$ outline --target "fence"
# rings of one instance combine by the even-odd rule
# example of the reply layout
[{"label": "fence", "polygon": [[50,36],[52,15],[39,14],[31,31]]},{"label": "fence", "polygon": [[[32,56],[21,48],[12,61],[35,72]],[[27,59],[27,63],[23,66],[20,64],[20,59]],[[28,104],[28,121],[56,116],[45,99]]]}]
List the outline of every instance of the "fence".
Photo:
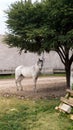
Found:
[{"label": "fence", "polygon": [[[55,69],[43,68],[42,71],[42,73],[46,74],[50,74],[61,73],[65,73],[65,70],[63,69]],[[0,70],[0,75],[7,74],[14,74],[15,73],[15,69],[10,69],[6,70],[6,69],[3,70],[4,69]]]},{"label": "fence", "polygon": [[14,74],[14,70],[12,69],[8,69],[10,70],[0,70],[0,75],[7,74]]}]

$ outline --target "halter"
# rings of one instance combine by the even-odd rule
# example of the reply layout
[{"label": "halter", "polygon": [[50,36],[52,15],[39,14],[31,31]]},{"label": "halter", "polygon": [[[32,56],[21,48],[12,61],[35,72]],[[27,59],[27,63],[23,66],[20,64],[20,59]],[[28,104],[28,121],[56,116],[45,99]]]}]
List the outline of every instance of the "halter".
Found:
[{"label": "halter", "polygon": [[43,66],[43,60],[42,59],[38,59],[37,65],[39,65],[41,62],[41,70]]}]

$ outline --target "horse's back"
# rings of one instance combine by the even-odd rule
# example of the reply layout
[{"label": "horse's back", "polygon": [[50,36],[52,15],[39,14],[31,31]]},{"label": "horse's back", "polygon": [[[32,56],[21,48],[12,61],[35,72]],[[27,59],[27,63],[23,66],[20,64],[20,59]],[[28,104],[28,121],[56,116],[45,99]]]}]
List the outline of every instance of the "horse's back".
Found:
[{"label": "horse's back", "polygon": [[23,75],[25,77],[32,77],[33,73],[33,66],[25,66],[22,65],[18,66],[15,70],[15,75],[18,76]]},{"label": "horse's back", "polygon": [[15,73],[16,77],[21,76],[19,75],[23,75],[25,77],[36,77],[37,76],[39,71],[39,66],[38,68],[37,64],[36,64],[32,66],[25,66],[21,65],[16,68]]},{"label": "horse's back", "polygon": [[21,71],[22,75],[25,77],[32,77],[33,73],[33,67],[31,66],[26,67],[28,66],[24,67],[23,67]]},{"label": "horse's back", "polygon": [[16,67],[15,71],[16,71],[21,69],[25,66],[21,65],[17,67]]}]

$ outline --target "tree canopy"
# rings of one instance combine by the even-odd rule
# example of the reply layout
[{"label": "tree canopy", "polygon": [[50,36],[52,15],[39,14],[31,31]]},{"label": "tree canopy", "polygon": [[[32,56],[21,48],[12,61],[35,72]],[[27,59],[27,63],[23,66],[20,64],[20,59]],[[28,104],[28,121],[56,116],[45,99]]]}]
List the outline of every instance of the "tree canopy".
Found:
[{"label": "tree canopy", "polygon": [[33,4],[29,2],[17,2],[13,4],[12,4],[8,11],[5,12],[8,14],[8,20],[6,21],[9,31],[10,29],[10,34],[9,32],[7,39],[7,43],[11,46],[16,46],[20,48],[20,51],[24,50],[26,51],[39,52],[37,53],[41,52],[42,44],[42,35],[41,35],[44,28],[43,27],[43,23],[44,25],[43,21],[43,19],[45,23],[44,14],[44,10],[42,4],[37,3]]},{"label": "tree canopy", "polygon": [[44,0],[44,1],[32,3],[28,1],[29,2],[20,1],[16,2],[13,4],[11,4],[9,8],[6,12],[8,18],[6,22],[9,30],[9,34],[7,34],[6,43],[12,47],[13,46],[20,48],[20,51],[25,50],[23,51],[28,51],[40,53],[43,51],[49,52],[51,50],[55,50],[58,54],[60,56],[61,60],[65,67],[66,73],[67,82],[67,86],[71,85],[70,84],[70,70],[73,59],[73,55],[72,51],[73,45],[73,1],[67,0]]}]

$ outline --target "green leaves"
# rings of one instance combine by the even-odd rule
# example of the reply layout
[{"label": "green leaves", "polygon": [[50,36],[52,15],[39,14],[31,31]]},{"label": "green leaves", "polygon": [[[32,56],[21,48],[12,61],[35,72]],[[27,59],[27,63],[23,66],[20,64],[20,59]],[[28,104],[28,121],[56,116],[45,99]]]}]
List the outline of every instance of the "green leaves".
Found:
[{"label": "green leaves", "polygon": [[12,46],[16,46],[20,48],[20,50],[28,50],[34,52],[39,52],[43,50],[45,51],[53,49],[56,50],[57,47],[62,46],[66,47],[67,45],[70,49],[73,45],[73,7],[72,1],[66,0],[59,0],[61,1],[55,0],[44,0],[46,1],[32,3],[28,2],[21,1],[15,2],[16,3],[10,5],[9,10],[6,11],[6,12],[8,19],[6,22],[7,24],[7,26],[10,32],[10,35],[6,38],[10,40],[6,40],[8,45]]}]

